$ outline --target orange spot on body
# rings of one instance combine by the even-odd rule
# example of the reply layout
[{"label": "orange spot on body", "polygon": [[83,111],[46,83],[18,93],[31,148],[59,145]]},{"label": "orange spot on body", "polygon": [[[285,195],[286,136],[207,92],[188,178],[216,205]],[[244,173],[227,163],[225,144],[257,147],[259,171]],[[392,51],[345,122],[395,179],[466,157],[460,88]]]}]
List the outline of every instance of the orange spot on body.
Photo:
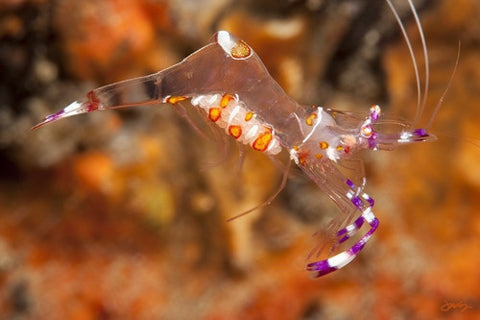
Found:
[{"label": "orange spot on body", "polygon": [[308,157],[309,153],[308,151],[303,151],[305,152],[300,152],[297,154],[298,158],[298,163],[299,161],[300,165],[304,166],[306,165],[306,161]]},{"label": "orange spot on body", "polygon": [[234,137],[236,139],[237,139],[241,136],[242,132],[242,130],[241,126],[237,125],[232,125],[228,127],[228,133]]},{"label": "orange spot on body", "polygon": [[317,115],[316,113],[312,113],[305,119],[305,122],[308,126],[312,126],[315,121],[316,117],[317,119]]},{"label": "orange spot on body", "polygon": [[215,122],[218,121],[221,115],[221,111],[220,108],[214,107],[216,108],[210,108],[208,113],[208,117],[211,121]]},{"label": "orange spot on body", "polygon": [[234,96],[229,94],[226,94],[222,96],[220,103],[220,107],[225,108],[231,102],[229,101],[235,100],[235,98]]},{"label": "orange spot on body", "polygon": [[322,159],[323,157],[324,156],[320,153],[316,153],[315,156],[317,159]]},{"label": "orange spot on body", "polygon": [[179,102],[187,99],[187,97],[183,96],[170,96],[165,99],[165,102],[172,104],[175,104]]},{"label": "orange spot on body", "polygon": [[337,151],[342,151],[344,149],[342,145],[338,145],[336,148]]},{"label": "orange spot on body", "polygon": [[245,120],[244,118],[245,121],[249,121],[253,118],[254,114],[253,112],[247,112],[245,116]]},{"label": "orange spot on body", "polygon": [[267,132],[260,133],[255,140],[252,145],[253,149],[257,150],[258,151],[265,151],[268,147],[269,143],[271,142],[273,138],[273,133],[272,135],[271,131],[265,131]]},{"label": "orange spot on body", "polygon": [[320,148],[323,150],[327,149],[329,146],[329,144],[327,142],[323,141],[319,143]]}]

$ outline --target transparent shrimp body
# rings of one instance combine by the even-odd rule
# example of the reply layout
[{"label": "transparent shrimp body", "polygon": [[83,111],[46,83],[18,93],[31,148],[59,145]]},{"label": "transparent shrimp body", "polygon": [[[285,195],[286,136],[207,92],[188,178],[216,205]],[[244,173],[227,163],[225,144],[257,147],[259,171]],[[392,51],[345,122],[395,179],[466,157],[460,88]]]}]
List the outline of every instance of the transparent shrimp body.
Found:
[{"label": "transparent shrimp body", "polygon": [[[400,129],[392,133],[380,133],[375,126],[379,125],[380,108],[375,106],[363,117],[330,109],[300,105],[286,94],[271,77],[255,52],[243,41],[223,30],[214,35],[209,43],[177,64],[157,73],[104,86],[90,91],[85,101],[74,102],[62,110],[45,118],[36,128],[63,118],[92,111],[144,105],[154,105],[168,103],[175,106],[182,101],[189,101],[191,106],[205,111],[205,120],[213,122],[239,142],[250,146],[256,150],[271,155],[277,154],[282,150],[286,150],[295,162],[338,206],[341,212],[332,230],[335,248],[357,233],[365,222],[370,226],[369,231],[349,248],[330,258],[310,263],[307,267],[317,277],[343,267],[356,257],[378,226],[378,221],[371,209],[375,201],[363,192],[366,182],[361,161],[356,160],[352,176],[345,175],[339,168],[340,163],[349,159],[360,149],[391,149],[398,145],[428,140],[433,137],[424,130],[412,130],[407,122],[389,121],[383,123],[394,124]],[[344,225],[353,216],[359,216],[352,224]]]}]

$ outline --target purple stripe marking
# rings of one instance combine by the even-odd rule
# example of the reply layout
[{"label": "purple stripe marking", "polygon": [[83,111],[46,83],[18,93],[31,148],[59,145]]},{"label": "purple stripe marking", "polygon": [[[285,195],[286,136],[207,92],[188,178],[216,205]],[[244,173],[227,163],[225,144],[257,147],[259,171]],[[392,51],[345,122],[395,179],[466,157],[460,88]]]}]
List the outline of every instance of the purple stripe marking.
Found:
[{"label": "purple stripe marking", "polygon": [[379,221],[376,217],[370,224],[372,228],[349,250],[353,255],[356,255],[362,250],[366,243],[366,241],[365,239],[369,238],[376,230],[379,224]]},{"label": "purple stripe marking", "polygon": [[358,197],[355,197],[351,199],[352,203],[359,209],[361,209],[363,204],[362,200]]},{"label": "purple stripe marking", "polygon": [[377,144],[376,140],[377,138],[377,133],[374,132],[368,139],[368,146],[371,150],[372,149],[376,148]]},{"label": "purple stripe marking", "polygon": [[363,224],[365,220],[363,216],[361,216],[355,220],[354,224],[356,228],[356,229],[360,229]]},{"label": "purple stripe marking", "polygon": [[424,137],[429,136],[429,135],[425,129],[423,128],[418,128],[413,131],[413,134],[417,135],[415,136]]},{"label": "purple stripe marking", "polygon": [[334,271],[338,270],[338,268],[330,266],[330,265],[327,260],[321,260],[323,261],[314,262],[307,265],[306,270],[309,271],[318,271],[315,273],[315,277],[319,277],[327,274]]},{"label": "purple stripe marking", "polygon": [[[362,216],[361,216],[355,220],[353,224],[355,226],[355,230],[356,230],[360,229],[365,221],[364,217]],[[347,231],[347,227],[344,228],[337,232],[337,236],[340,236],[346,233]],[[349,239],[351,237],[348,235],[346,235],[339,240],[339,243],[342,243]]]},{"label": "purple stripe marking", "polygon": [[342,229],[337,232],[337,236],[340,236],[346,233],[348,231],[346,230],[348,229],[344,228]]},{"label": "purple stripe marking", "polygon": [[315,271],[320,270],[331,267],[328,262],[328,260],[320,260],[322,261],[313,262],[308,264],[306,268],[309,271]]},{"label": "purple stripe marking", "polygon": [[346,182],[348,186],[352,189],[356,188],[355,187],[354,183],[349,179],[347,179]]},{"label": "purple stripe marking", "polygon": [[335,267],[330,267],[325,269],[324,269],[317,272],[316,271],[315,277],[320,277],[337,270],[339,269]]},{"label": "purple stripe marking", "polygon": [[373,198],[369,197],[368,197],[367,201],[369,202],[371,208],[372,207],[373,207],[375,203],[375,200]]},{"label": "purple stripe marking", "polygon": [[52,121],[56,120],[61,117],[61,115],[65,113],[64,110],[60,110],[62,111],[59,111],[46,117],[45,120],[48,121]]},{"label": "purple stripe marking", "polygon": [[363,248],[366,243],[365,241],[361,241],[365,238],[365,236],[358,242],[349,250],[351,254],[356,256]]}]

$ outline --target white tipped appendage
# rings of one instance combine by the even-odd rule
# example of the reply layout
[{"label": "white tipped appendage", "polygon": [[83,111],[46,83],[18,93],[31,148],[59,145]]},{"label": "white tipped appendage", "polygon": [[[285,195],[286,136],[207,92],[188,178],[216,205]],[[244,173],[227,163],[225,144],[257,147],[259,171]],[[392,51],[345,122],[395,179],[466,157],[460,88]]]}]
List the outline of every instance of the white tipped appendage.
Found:
[{"label": "white tipped appendage", "polygon": [[74,102],[70,104],[62,110],[53,114],[46,116],[42,122],[34,126],[32,129],[33,130],[37,129],[51,122],[57,121],[57,120],[68,117],[83,113],[89,112],[86,107],[84,103],[81,103],[77,101]]}]

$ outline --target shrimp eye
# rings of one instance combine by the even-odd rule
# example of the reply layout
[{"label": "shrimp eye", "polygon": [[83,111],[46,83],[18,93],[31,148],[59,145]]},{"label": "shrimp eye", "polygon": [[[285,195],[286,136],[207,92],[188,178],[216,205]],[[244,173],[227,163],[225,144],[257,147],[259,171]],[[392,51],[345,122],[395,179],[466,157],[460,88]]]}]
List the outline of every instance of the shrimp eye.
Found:
[{"label": "shrimp eye", "polygon": [[373,131],[372,127],[369,125],[364,125],[363,127],[362,125],[361,131],[361,135],[366,138],[368,138],[372,135]]}]

